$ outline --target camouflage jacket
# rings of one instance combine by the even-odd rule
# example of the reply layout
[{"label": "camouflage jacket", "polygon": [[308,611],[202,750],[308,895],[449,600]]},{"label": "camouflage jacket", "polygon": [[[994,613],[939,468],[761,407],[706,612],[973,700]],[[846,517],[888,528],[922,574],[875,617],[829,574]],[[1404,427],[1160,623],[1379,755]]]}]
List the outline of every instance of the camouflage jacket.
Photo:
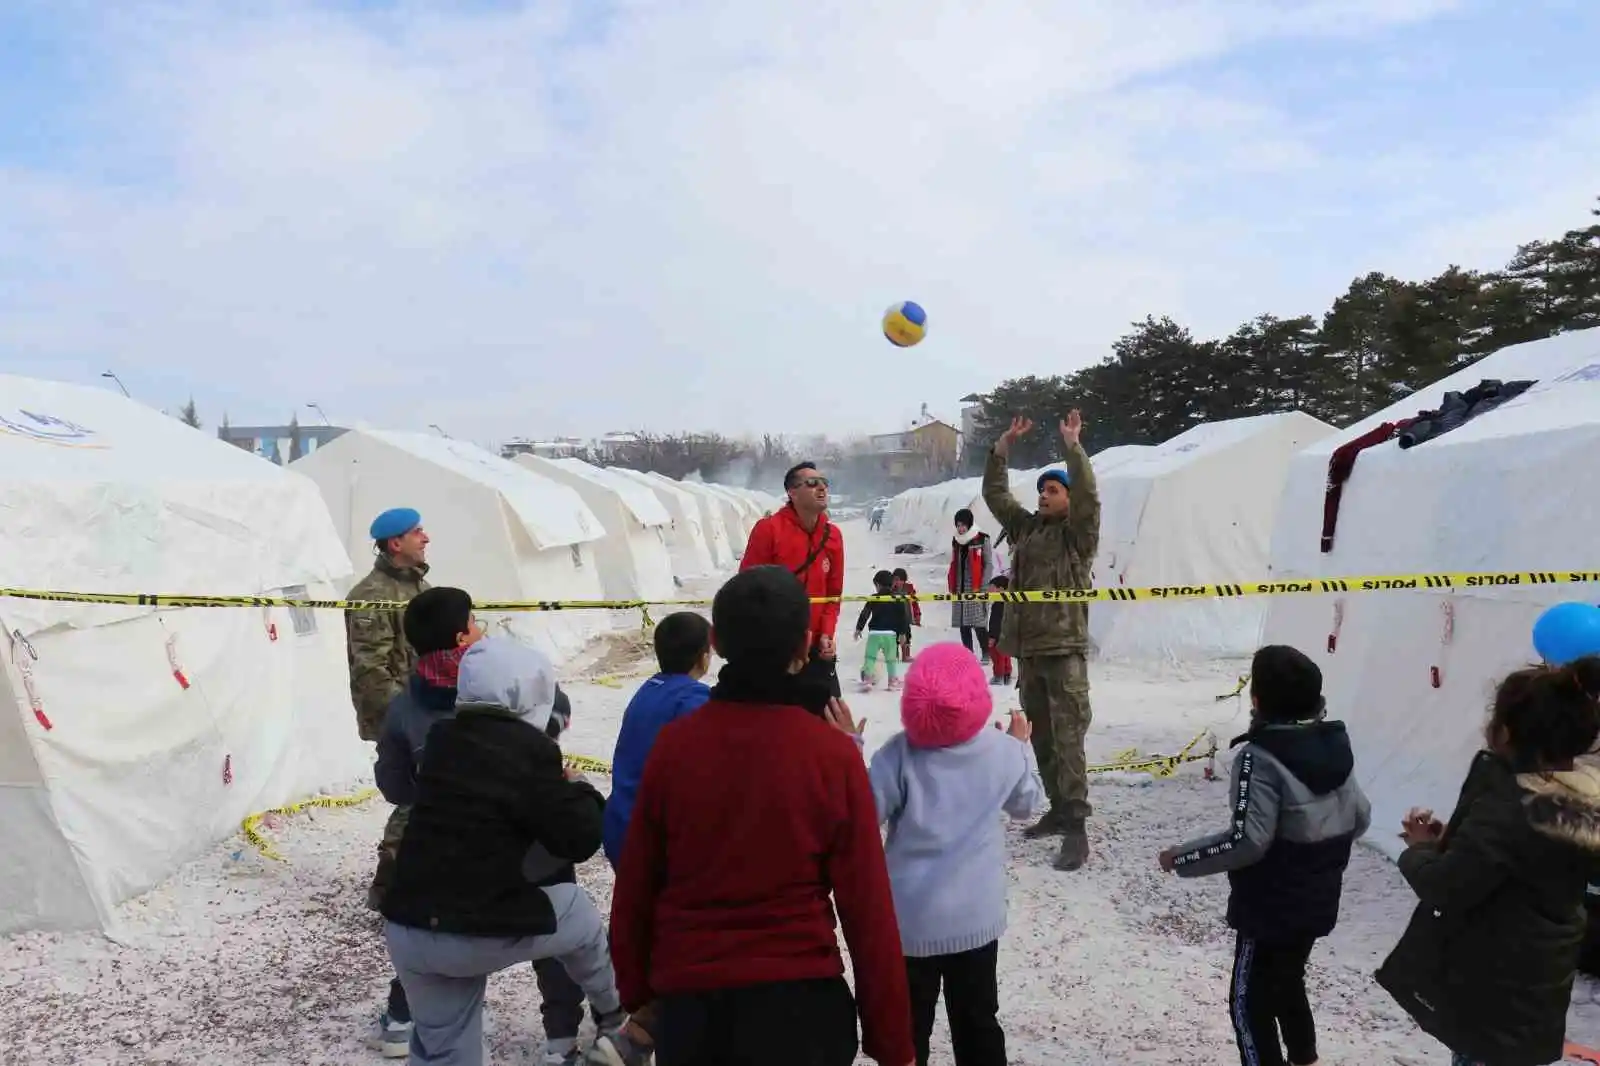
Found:
[{"label": "camouflage jacket", "polygon": [[[1006,460],[990,451],[983,479],[983,501],[1000,524],[1012,548],[1010,588],[1018,592],[1061,588],[1086,589],[1093,586],[1092,567],[1098,547],[1100,527],[1100,502],[1091,463],[1080,445],[1067,450],[1065,463],[1071,486],[1071,506],[1066,518],[1048,519],[1027,510],[1011,493]],[[1089,646],[1088,603],[1009,603],[998,640],[1001,652],[1022,657],[1045,656],[1087,652]]]},{"label": "camouflage jacket", "polygon": [[[403,633],[403,610],[379,611],[349,610],[345,614],[351,692],[362,740],[376,741],[390,700],[407,686],[416,659]],[[385,556],[379,557],[372,571],[350,590],[346,598],[353,601],[391,601],[408,602],[429,586],[424,577],[428,569],[426,563],[414,568],[398,568]]]}]

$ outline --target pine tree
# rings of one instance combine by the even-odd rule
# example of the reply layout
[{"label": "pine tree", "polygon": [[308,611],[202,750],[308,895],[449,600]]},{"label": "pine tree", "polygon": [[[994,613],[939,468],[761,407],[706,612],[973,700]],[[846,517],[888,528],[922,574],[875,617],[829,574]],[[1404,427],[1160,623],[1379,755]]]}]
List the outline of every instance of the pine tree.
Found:
[{"label": "pine tree", "polygon": [[179,419],[186,424],[197,429],[202,428],[202,423],[199,417],[194,399],[192,395],[179,413]]},{"label": "pine tree", "polygon": [[[1201,422],[1296,409],[1337,424],[1356,420],[1468,365],[1492,351],[1573,329],[1600,328],[1600,208],[1590,210],[1595,222],[1555,239],[1523,243],[1503,271],[1481,273],[1452,266],[1425,282],[1405,282],[1376,271],[1357,278],[1320,319],[1257,316],[1220,341],[1202,340],[1168,317],[1148,316],[1112,345],[1111,357],[1067,376],[1018,378],[1001,384],[982,400],[968,454],[980,461],[987,443],[1002,433],[1014,413],[1051,427],[1072,406],[1084,409],[1091,452],[1116,444],[1162,442]],[[1059,441],[1053,434],[1036,433],[1017,445],[1014,464],[1035,466],[1059,456]]]}]

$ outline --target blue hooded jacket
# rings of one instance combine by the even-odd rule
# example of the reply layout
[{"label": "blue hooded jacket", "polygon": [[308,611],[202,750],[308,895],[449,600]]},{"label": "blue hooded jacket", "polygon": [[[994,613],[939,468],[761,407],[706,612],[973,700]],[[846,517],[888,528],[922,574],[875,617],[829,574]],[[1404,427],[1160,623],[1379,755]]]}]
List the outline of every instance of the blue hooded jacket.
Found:
[{"label": "blue hooded jacket", "polygon": [[631,700],[625,711],[612,760],[612,789],[606,805],[603,824],[603,850],[614,869],[618,862],[646,761],[660,730],[668,723],[697,709],[710,698],[710,687],[685,674],[658,674],[644,683]]}]

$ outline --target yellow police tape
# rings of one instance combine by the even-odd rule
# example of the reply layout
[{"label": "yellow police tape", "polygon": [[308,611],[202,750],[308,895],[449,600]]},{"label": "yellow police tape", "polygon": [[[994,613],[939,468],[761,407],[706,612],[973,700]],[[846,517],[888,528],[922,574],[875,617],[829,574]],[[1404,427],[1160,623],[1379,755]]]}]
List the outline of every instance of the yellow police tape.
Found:
[{"label": "yellow police tape", "polygon": [[[1136,748],[1114,754],[1110,762],[1088,766],[1087,772],[1094,774],[1114,772],[1146,772],[1157,778],[1171,778],[1181,765],[1214,758],[1218,750],[1217,742],[1208,731],[1202,731],[1176,755],[1141,754]],[[290,817],[313,808],[333,809],[359,806],[377,797],[378,790],[370,788],[341,796],[319,796],[248,815],[241,823],[242,836],[266,859],[287,864],[288,860],[277,850],[262,830],[266,819],[273,816]],[[610,763],[588,756],[568,753],[563,755],[563,765],[580,771],[610,775]],[[1210,739],[1209,751],[1196,752],[1202,741]]]},{"label": "yellow police tape", "polygon": [[[916,594],[916,602],[1001,602],[1005,603],[1170,601],[1261,596],[1312,595],[1398,590],[1453,590],[1600,583],[1600,571],[1555,571],[1426,573],[1290,579],[1268,581],[1159,586]],[[361,601],[260,596],[205,595],[154,593],[98,593],[0,587],[0,598],[71,603],[152,607],[277,607],[346,610],[404,610],[405,601]],[[476,610],[498,612],[534,612],[568,610],[647,610],[651,606],[706,606],[710,598],[649,600],[477,601]],[[846,595],[835,597],[811,597],[812,603],[881,602],[905,598],[889,595]]]},{"label": "yellow police tape", "polygon": [[[272,844],[262,830],[266,819],[273,816],[290,817],[313,808],[346,808],[363,804],[380,795],[377,789],[369,788],[344,796],[321,796],[248,815],[241,823],[242,836],[266,858],[283,864],[288,861]],[[575,754],[563,754],[564,765],[582,771],[610,775],[610,765],[602,760]]]},{"label": "yellow police tape", "polygon": [[346,796],[320,796],[249,815],[241,822],[242,834],[265,858],[280,862],[287,862],[261,830],[263,821],[270,816],[289,817],[313,808],[341,808],[361,805],[378,795],[378,790],[369,788]]},{"label": "yellow police tape", "polygon": [[[1113,755],[1110,762],[1087,766],[1087,773],[1094,774],[1116,772],[1146,772],[1157,778],[1171,778],[1182,764],[1214,759],[1219,749],[1215,737],[1207,730],[1202,730],[1177,755],[1143,755],[1136,749],[1130,749]],[[1209,740],[1209,749],[1200,753],[1196,750],[1205,740]]]}]

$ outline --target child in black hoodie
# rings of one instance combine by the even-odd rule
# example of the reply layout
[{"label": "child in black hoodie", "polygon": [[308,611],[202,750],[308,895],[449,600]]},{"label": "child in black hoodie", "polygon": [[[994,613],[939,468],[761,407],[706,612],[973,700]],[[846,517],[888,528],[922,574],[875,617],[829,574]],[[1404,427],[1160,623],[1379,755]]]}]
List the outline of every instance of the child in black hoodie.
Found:
[{"label": "child in black hoodie", "polygon": [[1318,1060],[1314,1023],[1305,985],[1305,966],[1316,941],[1332,932],[1337,921],[1343,878],[1354,843],[1370,826],[1370,805],[1353,776],[1353,755],[1344,723],[1326,720],[1319,668],[1304,654],[1286,645],[1259,648],[1251,665],[1251,728],[1232,743],[1240,748],[1232,769],[1231,826],[1222,832],[1162,852],[1161,868],[1188,878],[1227,872],[1232,883],[1227,919],[1238,934],[1229,1005],[1243,1066],[1310,1066]]},{"label": "child in black hoodie", "polygon": [[893,691],[899,688],[900,649],[909,643],[911,619],[909,602],[893,591],[894,578],[888,570],[879,570],[874,577],[874,595],[894,599],[870,601],[864,605],[855,628],[855,640],[861,640],[864,630],[867,634],[867,643],[860,679],[862,692],[870,692],[875,683],[876,661],[881,656],[885,661],[889,689]]}]

